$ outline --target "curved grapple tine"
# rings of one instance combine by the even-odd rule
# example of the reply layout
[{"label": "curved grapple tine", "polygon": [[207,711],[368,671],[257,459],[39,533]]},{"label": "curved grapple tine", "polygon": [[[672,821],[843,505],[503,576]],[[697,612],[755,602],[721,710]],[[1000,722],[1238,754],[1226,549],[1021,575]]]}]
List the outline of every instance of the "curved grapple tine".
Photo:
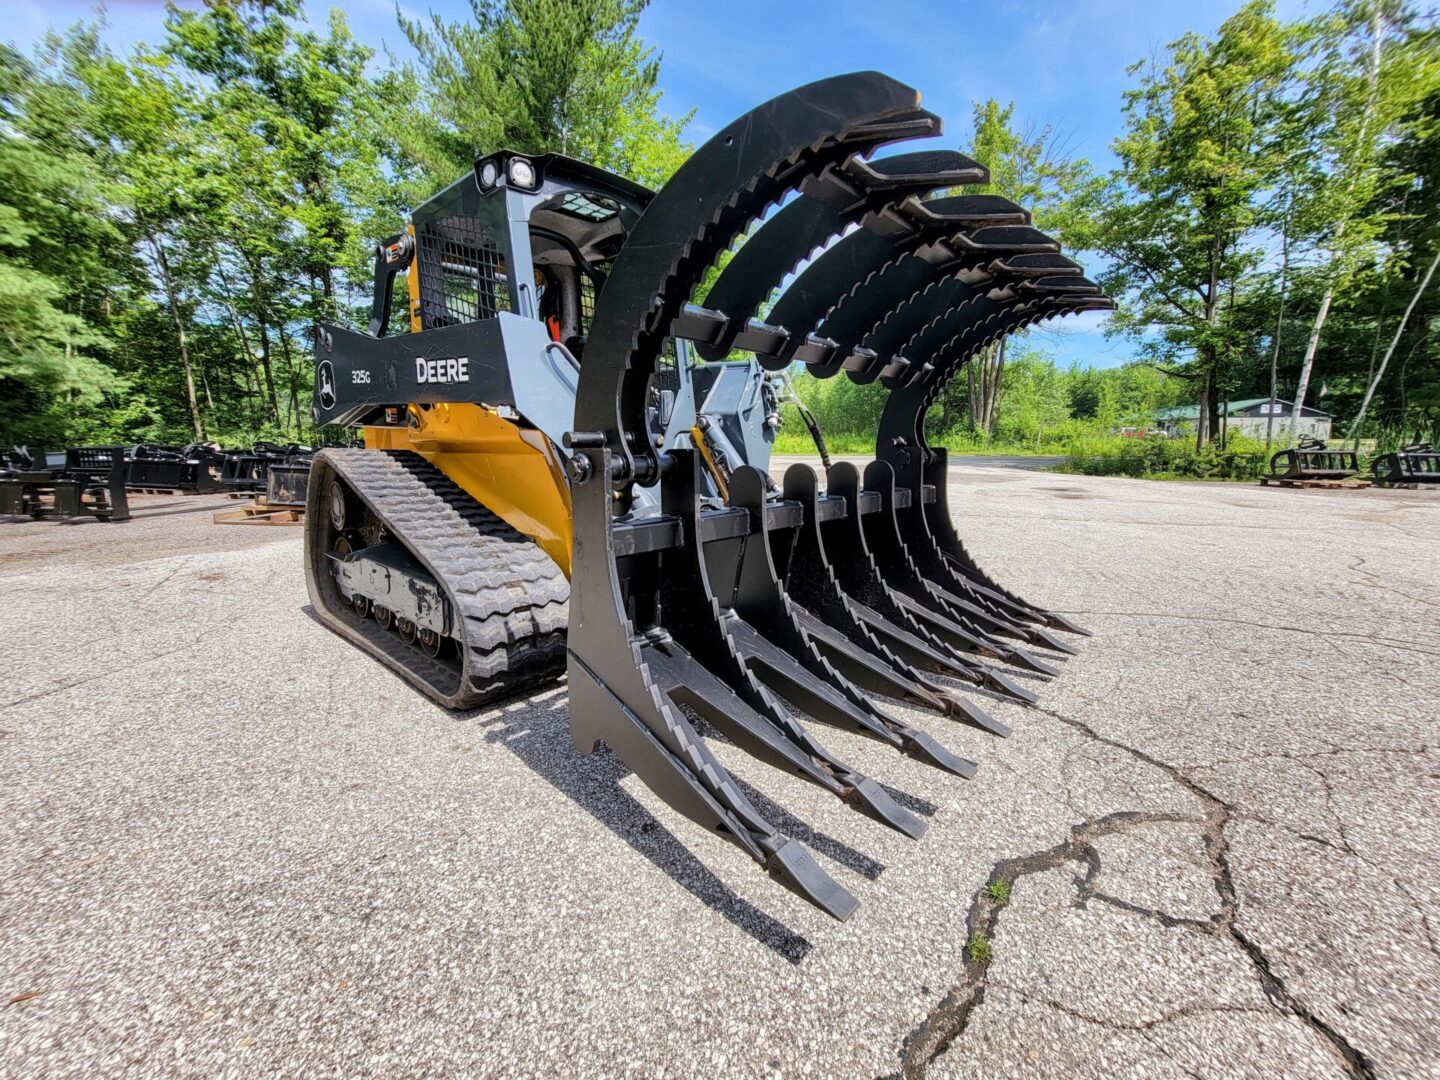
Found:
[{"label": "curved grapple tine", "polygon": [[[967,299],[988,288],[992,280],[1040,274],[1048,276],[1082,273],[1079,265],[1057,254],[1021,254],[993,259],[976,268],[965,263],[960,270],[933,268],[933,275],[901,302],[881,314],[861,343],[883,357],[898,354],[908,355],[907,342],[933,319],[937,313],[951,310]],[[918,360],[929,360],[929,353],[917,353]]]},{"label": "curved grapple tine", "polygon": [[[1074,625],[1007,592],[981,571],[958,539],[948,507],[948,481],[944,451],[927,448],[923,435],[923,415],[945,384],[979,348],[1003,335],[1038,320],[1083,306],[1106,307],[1109,302],[1068,297],[1036,298],[1017,304],[1011,296],[992,297],[976,295],[924,328],[925,348],[933,358],[930,371],[910,384],[894,387],[886,403],[877,440],[880,457],[894,468],[900,488],[911,493],[905,536],[921,553],[922,570],[941,586],[965,586],[965,596],[1012,620],[1040,623],[1063,630]],[[1031,633],[1030,641],[1061,652],[1074,652],[1050,636]]]},{"label": "curved grapple tine", "polygon": [[[868,656],[880,658],[889,669],[881,682],[868,684],[851,674],[851,679],[870,690],[923,703],[995,734],[1008,735],[1009,728],[963,698],[926,676],[918,667],[966,678],[972,673],[968,665],[958,665],[916,635],[883,619],[879,614],[861,607],[843,591],[827,556],[820,526],[822,513],[818,479],[811,467],[799,463],[787,469],[783,485],[784,498],[801,506],[803,515],[784,557],[780,560],[784,589],[816,623],[815,641],[832,661],[843,667],[843,657]],[[834,509],[845,511],[843,504]]]},{"label": "curved grapple tine", "polygon": [[[693,154],[655,196],[631,230],[597,301],[576,394],[575,431],[570,434],[574,543],[568,643],[572,738],[585,753],[604,740],[666,803],[742,847],[788,887],[839,919],[856,907],[855,898],[829,878],[795,842],[786,838],[754,810],[650,673],[646,647],[669,637],[663,624],[657,554],[639,551],[635,532],[647,524],[631,513],[635,484],[660,482],[662,506],[676,478],[663,472],[646,424],[649,384],[672,324],[711,265],[755,219],[814,174],[896,139],[939,133],[938,119],[920,109],[916,91],[876,72],[829,78],[773,99],[734,121]],[[627,563],[623,577],[618,563],[617,532]],[[698,534],[686,531],[677,542],[698,544]],[[694,501],[692,477],[680,481]]]},{"label": "curved grapple tine", "polygon": [[[981,227],[988,221],[1025,221],[1029,216],[1008,200],[984,195],[948,197],[926,201],[908,199],[897,208],[899,226],[885,235],[861,229],[840,239],[818,256],[785,289],[768,315],[770,323],[786,327],[795,343],[826,322],[846,339],[826,362],[808,365],[812,374],[823,379],[846,369],[859,382],[879,374],[884,358],[857,355],[853,347],[874,322],[865,322],[873,310],[868,302],[854,319],[839,314],[847,308],[849,297],[883,274],[888,288],[896,290],[898,300],[908,296],[936,272],[924,259],[913,260],[910,253],[928,253],[937,249],[949,253],[943,242],[969,229],[994,230]],[[767,367],[780,368],[794,357],[794,344],[766,363]],[[1055,242],[1037,233],[1052,249]]]},{"label": "curved grapple tine", "polygon": [[714,340],[695,345],[705,360],[721,360],[729,353],[738,335],[768,297],[795,268],[823,244],[855,222],[882,228],[892,206],[914,195],[944,187],[986,182],[989,171],[968,157],[950,150],[932,150],[896,155],[867,162],[857,156],[826,169],[802,185],[802,196],[782,208],[749,237],[726,265],[703,300],[704,305],[727,316],[726,326]]},{"label": "curved grapple tine", "polygon": [[[885,580],[899,595],[902,605],[930,609],[949,623],[937,623],[940,635],[955,647],[998,659],[1012,666],[1039,674],[1053,675],[1057,672],[1022,650],[1013,648],[980,632],[963,613],[955,609],[930,582],[921,575],[901,534],[896,512],[896,494],[893,467],[887,461],[874,461],[867,466],[863,474],[864,490],[859,498],[876,503],[862,518],[867,543]],[[922,499],[922,491],[915,491],[912,499]],[[915,538],[923,542],[924,535]]]},{"label": "curved grapple tine", "polygon": [[[877,707],[821,653],[807,633],[799,613],[781,585],[771,553],[777,541],[772,539],[767,510],[767,492],[764,475],[747,465],[736,470],[730,479],[730,504],[749,511],[753,530],[739,548],[735,579],[734,610],[770,644],[783,651],[805,671],[811,684],[800,692],[813,700],[822,691],[836,690],[851,707],[848,718],[850,727],[898,746],[907,753],[968,778],[975,772],[974,764],[950,754],[932,740]],[[785,697],[803,677],[792,670],[778,672],[781,684],[775,688]],[[816,718],[845,723],[846,719],[812,713]],[[758,662],[773,666],[774,659],[761,655]],[[791,701],[808,712],[812,709],[792,697]]]}]

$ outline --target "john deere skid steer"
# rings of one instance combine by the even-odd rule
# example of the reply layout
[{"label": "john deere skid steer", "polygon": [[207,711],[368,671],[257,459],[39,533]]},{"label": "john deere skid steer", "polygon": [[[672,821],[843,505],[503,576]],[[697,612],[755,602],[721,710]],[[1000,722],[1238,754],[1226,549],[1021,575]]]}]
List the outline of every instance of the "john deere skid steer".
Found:
[{"label": "john deere skid steer", "polygon": [[[493,154],[414,213],[412,226],[377,249],[374,308],[367,333],[324,324],[317,331],[316,422],[364,427],[365,448],[318,452],[309,484],[305,558],[310,597],[325,623],[448,708],[467,709],[568,676],[571,737],[582,755],[607,745],[668,805],[737,844],[785,886],[841,919],[858,901],[756,809],[704,742],[712,730],[770,766],[801,776],[865,814],[915,838],[926,826],[879,785],[830,754],[798,717],[859,732],[949,773],[969,778],[976,767],[894,716],[884,699],[906,701],[1001,736],[1009,729],[955,691],[956,681],[1026,704],[1035,700],[1012,671],[1053,674],[1081,628],[1001,587],[980,569],[957,537],[947,504],[946,453],[924,441],[925,411],[976,350],[1039,321],[1110,304],[1017,205],[994,195],[947,194],[989,179],[978,163],[944,148],[876,157],[886,144],[941,134],[914,89],[871,71],[827,79],[777,97],[735,121],[699,149],[657,193],[562,155]],[[771,480],[770,453],[794,369],[823,378],[841,376],[889,389],[872,463],[831,463],[809,413],[826,476],[800,464]],[[410,333],[387,334],[393,287],[403,274]]]}]

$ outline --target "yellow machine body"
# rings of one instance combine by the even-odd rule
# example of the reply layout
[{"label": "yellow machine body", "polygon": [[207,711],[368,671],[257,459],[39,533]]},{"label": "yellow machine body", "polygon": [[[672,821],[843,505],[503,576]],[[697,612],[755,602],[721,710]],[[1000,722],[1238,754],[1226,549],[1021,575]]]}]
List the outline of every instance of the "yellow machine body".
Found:
[{"label": "yellow machine body", "polygon": [[[533,429],[522,428],[480,404],[466,403],[410,404],[408,428],[364,427],[366,448],[413,451],[420,454],[485,507],[536,542],[569,577],[571,571],[572,529],[570,493],[562,462],[543,434]],[[412,332],[421,331],[418,274],[413,264],[407,275]]]}]

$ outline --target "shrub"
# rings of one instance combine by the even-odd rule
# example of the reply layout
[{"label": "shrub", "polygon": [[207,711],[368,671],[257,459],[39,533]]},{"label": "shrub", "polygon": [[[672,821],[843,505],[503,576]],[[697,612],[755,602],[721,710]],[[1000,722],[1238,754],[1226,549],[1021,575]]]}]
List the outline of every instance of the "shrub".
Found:
[{"label": "shrub", "polygon": [[1231,435],[1225,448],[1212,444],[1197,451],[1189,439],[1136,438],[1078,439],[1072,444],[1068,460],[1060,471],[1091,475],[1168,479],[1255,480],[1267,470],[1269,457],[1263,443],[1240,435]]}]

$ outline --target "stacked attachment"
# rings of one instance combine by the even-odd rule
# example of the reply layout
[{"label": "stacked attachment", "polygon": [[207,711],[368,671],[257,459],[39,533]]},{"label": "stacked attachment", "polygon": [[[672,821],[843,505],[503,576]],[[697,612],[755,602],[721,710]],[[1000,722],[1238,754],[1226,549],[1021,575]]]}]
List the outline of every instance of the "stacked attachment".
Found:
[{"label": "stacked attachment", "polygon": [[126,462],[123,448],[92,448],[68,449],[62,463],[52,463],[43,450],[12,452],[8,466],[0,472],[0,515],[21,515],[39,519],[67,520],[90,516],[102,521],[124,522],[130,519],[125,478]]},{"label": "stacked attachment", "polygon": [[[1048,677],[1075,647],[1057,635],[1086,631],[996,584],[965,550],[950,519],[945,452],[926,443],[922,421],[931,402],[979,349],[1043,319],[1111,305],[1019,207],[997,196],[930,193],[988,179],[982,166],[948,150],[873,158],[886,143],[940,134],[940,119],[921,109],[916,91],[875,72],[830,78],[774,99],[734,122],[697,151],[656,195],[625,238],[597,302],[580,371],[573,430],[566,436],[574,528],[568,644],[571,732],[582,754],[606,743],[670,806],[737,845],[785,886],[840,919],[859,903],[749,799],[701,736],[706,724],[767,764],[806,778],[860,812],[912,837],[925,827],[878,784],[834,757],[794,716],[859,733],[956,777],[970,777],[976,766],[898,718],[884,699],[909,702],[996,736],[1009,729],[951,688],[955,681],[1020,704],[1035,697],[1014,675]],[[743,453],[715,455],[700,415],[688,441],[654,429],[668,340],[680,339],[713,362],[741,349],[770,372],[801,363],[812,375],[882,383],[889,391],[873,462],[829,466],[823,482],[808,466],[793,466],[778,486]],[[743,236],[744,243],[698,303],[691,302],[714,264]]]},{"label": "stacked attachment", "polygon": [[1324,442],[1310,437],[1303,437],[1297,447],[1281,450],[1273,455],[1270,462],[1271,473],[1267,479],[1299,481],[1304,480],[1342,480],[1353,476],[1360,470],[1355,450],[1329,449]]},{"label": "stacked attachment", "polygon": [[1390,485],[1440,484],[1440,456],[1430,443],[1418,443],[1405,446],[1397,451],[1377,456],[1371,463],[1372,476],[1377,484]]}]

